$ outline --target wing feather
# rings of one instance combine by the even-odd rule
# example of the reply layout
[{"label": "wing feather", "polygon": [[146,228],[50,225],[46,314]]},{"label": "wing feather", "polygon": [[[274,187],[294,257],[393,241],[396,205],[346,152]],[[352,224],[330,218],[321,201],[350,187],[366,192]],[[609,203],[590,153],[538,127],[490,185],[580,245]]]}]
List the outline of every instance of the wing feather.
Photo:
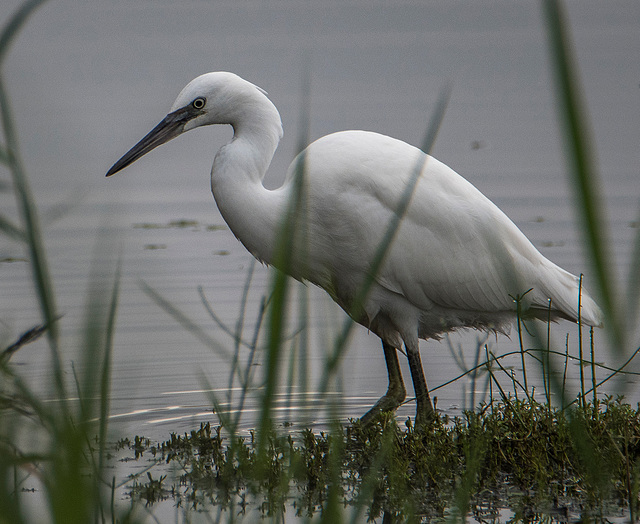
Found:
[{"label": "wing feather", "polygon": [[310,227],[311,259],[316,265],[309,274],[326,289],[330,280],[346,288],[364,280],[377,248],[401,203],[402,195],[417,165],[424,163],[408,209],[394,237],[376,281],[388,291],[402,296],[422,312],[436,307],[479,312],[502,312],[514,309],[513,297],[534,288],[527,296],[528,304],[546,308],[549,296],[548,286],[543,285],[545,278],[558,279],[557,271],[568,274],[544,258],[504,213],[472,185],[450,168],[406,143],[377,134],[359,131],[347,131],[325,137],[308,147],[306,155],[307,169],[311,176],[309,182],[311,222]]}]

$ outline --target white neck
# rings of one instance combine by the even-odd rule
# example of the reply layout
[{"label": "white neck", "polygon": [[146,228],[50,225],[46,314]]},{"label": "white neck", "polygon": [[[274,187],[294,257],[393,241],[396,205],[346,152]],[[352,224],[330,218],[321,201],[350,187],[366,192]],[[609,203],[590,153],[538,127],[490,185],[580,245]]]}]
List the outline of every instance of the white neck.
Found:
[{"label": "white neck", "polygon": [[267,263],[272,263],[276,236],[281,223],[287,200],[285,187],[272,191],[265,188],[262,182],[282,134],[282,127],[279,113],[275,107],[265,96],[260,93],[259,103],[253,106],[250,112],[245,112],[231,123],[234,129],[234,138],[219,150],[214,161],[211,174],[211,188],[220,212],[234,234],[255,257]]}]

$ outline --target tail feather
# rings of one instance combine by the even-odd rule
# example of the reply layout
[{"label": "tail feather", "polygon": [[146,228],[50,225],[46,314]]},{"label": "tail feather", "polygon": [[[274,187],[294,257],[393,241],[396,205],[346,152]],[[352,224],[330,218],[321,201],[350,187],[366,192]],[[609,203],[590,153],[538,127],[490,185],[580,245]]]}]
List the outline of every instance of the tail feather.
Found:
[{"label": "tail feather", "polygon": [[[555,278],[545,279],[544,292],[547,300],[551,299],[551,310],[556,316],[594,327],[603,327],[603,312],[581,283],[579,278],[555,265]],[[533,307],[539,310],[548,309],[541,304],[533,303]]]},{"label": "tail feather", "polygon": [[603,313],[597,304],[583,289],[581,294],[580,321],[585,324],[595,327],[603,327]]}]

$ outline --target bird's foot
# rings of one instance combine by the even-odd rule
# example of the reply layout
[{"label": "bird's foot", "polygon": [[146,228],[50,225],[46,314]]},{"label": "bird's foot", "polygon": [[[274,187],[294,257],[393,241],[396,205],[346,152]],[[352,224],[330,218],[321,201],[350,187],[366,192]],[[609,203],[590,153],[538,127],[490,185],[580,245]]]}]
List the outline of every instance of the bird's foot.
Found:
[{"label": "bird's foot", "polygon": [[417,428],[424,425],[433,420],[436,415],[434,407],[428,394],[425,399],[418,399],[417,404],[417,408],[415,422],[415,427]]},{"label": "bird's foot", "polygon": [[364,424],[369,424],[380,413],[386,411],[395,411],[403,402],[406,396],[404,388],[397,391],[389,391],[377,401],[375,405],[359,419]]}]

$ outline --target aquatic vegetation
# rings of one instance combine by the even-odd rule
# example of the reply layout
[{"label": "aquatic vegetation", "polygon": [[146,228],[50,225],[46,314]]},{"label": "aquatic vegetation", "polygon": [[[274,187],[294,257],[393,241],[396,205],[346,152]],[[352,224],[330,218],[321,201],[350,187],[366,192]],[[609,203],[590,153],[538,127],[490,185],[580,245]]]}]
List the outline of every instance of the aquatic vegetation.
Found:
[{"label": "aquatic vegetation", "polygon": [[[580,513],[583,517],[609,515],[631,503],[637,506],[640,482],[640,406],[632,408],[621,398],[610,398],[566,411],[528,399],[518,400],[512,397],[451,420],[439,415],[418,432],[408,420],[402,428],[390,413],[380,415],[373,423],[364,425],[357,419],[332,431],[315,434],[307,429],[292,433],[269,432],[265,454],[260,452],[255,436],[229,438],[221,426],[213,428],[208,424],[181,436],[173,434],[168,441],[140,449],[137,443],[129,448],[140,458],[146,453],[158,465],[177,463],[182,473],[163,492],[180,505],[197,506],[212,504],[229,509],[241,500],[260,509],[267,517],[286,510],[307,518],[325,509],[332,488],[338,492],[339,507],[357,508],[366,493],[365,511],[371,519],[384,514],[403,519],[421,516],[441,517],[459,505],[464,497],[464,512],[498,511],[505,508],[531,515],[553,512]],[[152,503],[160,482],[148,474],[148,480],[134,478],[129,487],[132,499]],[[337,487],[330,454],[338,447],[341,451]],[[593,450],[586,461],[580,442],[588,440]]]},{"label": "aquatic vegetation", "polygon": [[158,229],[187,229],[195,231],[203,230],[206,231],[218,231],[227,229],[227,225],[217,224],[203,224],[194,219],[178,219],[172,220],[166,223],[152,223],[148,222],[140,223],[135,223],[131,226],[135,229],[147,229],[151,230]]}]

